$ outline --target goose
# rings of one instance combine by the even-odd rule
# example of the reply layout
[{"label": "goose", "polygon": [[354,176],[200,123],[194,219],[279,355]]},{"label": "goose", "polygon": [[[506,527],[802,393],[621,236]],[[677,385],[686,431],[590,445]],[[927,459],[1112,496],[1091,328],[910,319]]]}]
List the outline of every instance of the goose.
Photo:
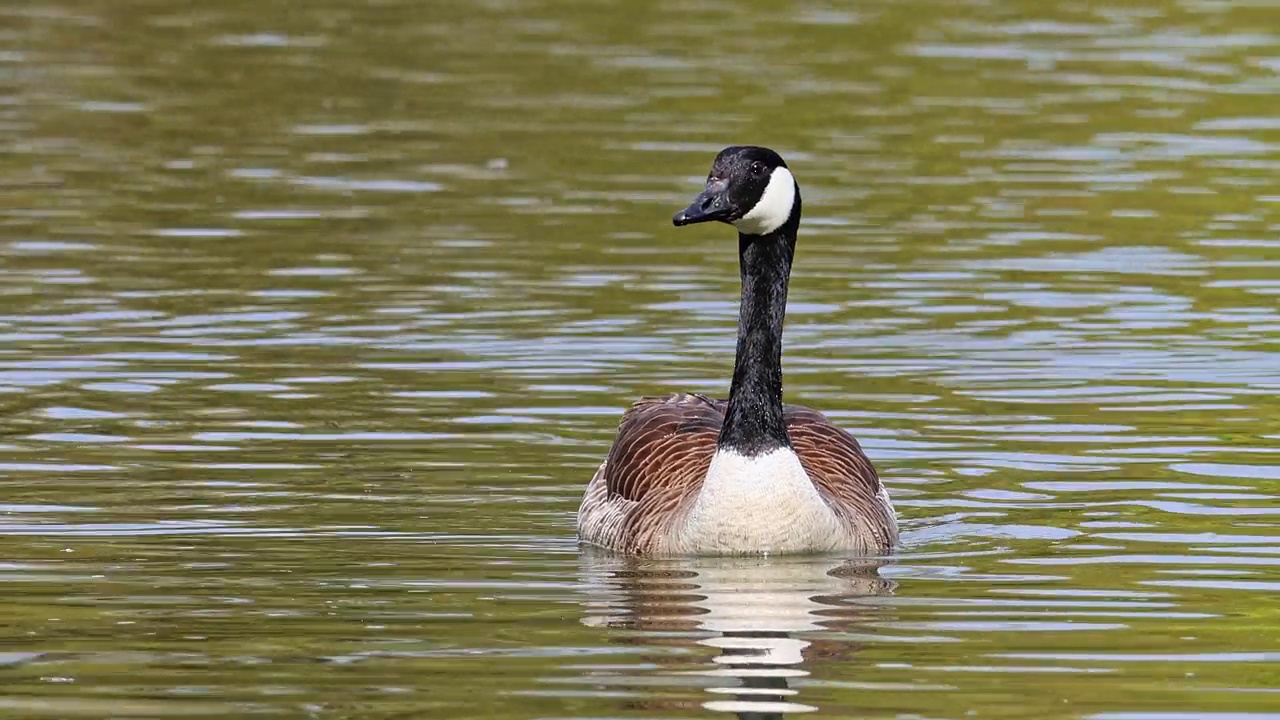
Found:
[{"label": "goose", "polygon": [[841,553],[861,555],[888,554],[897,543],[898,526],[891,498],[855,438],[814,409],[783,403],[781,357],[785,305],[802,204],[798,185],[781,155],[763,146],[731,146],[718,153],[701,194],[672,218],[676,227],[716,221],[733,225],[738,231],[741,296],[735,363],[727,401],[691,392],[639,399],[622,415],[612,446],[585,491],[576,519],[580,543],[626,554],[642,556],[712,556]]}]

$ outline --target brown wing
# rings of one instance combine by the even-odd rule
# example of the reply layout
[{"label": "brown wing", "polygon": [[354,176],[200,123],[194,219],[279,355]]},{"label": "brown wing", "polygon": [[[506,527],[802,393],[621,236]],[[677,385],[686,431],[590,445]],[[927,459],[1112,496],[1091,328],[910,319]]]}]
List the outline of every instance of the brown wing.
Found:
[{"label": "brown wing", "polygon": [[674,487],[685,488],[700,483],[714,454],[719,431],[724,419],[723,404],[698,394],[677,394],[666,397],[648,397],[637,401],[622,417],[615,440],[606,460],[606,484],[609,495],[643,503],[651,494]]},{"label": "brown wing", "polygon": [[667,397],[653,397],[640,399],[623,416],[613,445],[588,493],[590,499],[584,503],[585,515],[579,524],[587,540],[612,548],[641,553],[648,552],[678,516],[680,507],[695,497],[712,459],[723,418],[724,402],[693,394],[677,394]]},{"label": "brown wing", "polygon": [[897,525],[892,508],[883,498],[883,487],[875,469],[854,437],[837,426],[819,412],[803,406],[785,405],[784,417],[793,447],[805,471],[826,501],[851,529],[875,538],[881,551],[888,551],[897,542]]}]

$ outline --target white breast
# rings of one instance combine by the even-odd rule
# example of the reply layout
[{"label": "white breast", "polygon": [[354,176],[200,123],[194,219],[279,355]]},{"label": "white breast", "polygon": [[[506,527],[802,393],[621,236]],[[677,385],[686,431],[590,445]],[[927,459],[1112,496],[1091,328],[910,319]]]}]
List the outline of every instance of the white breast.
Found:
[{"label": "white breast", "polygon": [[782,448],[754,457],[748,457],[727,449],[720,449],[713,458],[698,496],[689,512],[670,538],[672,553],[718,555],[775,554],[834,551],[852,547],[849,533],[819,494],[803,469],[797,456],[791,448]]}]

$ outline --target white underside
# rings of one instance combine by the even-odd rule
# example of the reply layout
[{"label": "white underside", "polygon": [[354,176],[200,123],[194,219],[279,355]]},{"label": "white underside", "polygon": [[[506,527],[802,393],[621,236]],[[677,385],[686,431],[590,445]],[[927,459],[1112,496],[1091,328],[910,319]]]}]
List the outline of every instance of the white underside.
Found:
[{"label": "white underside", "polygon": [[670,551],[685,554],[775,554],[837,551],[853,547],[851,535],[820,495],[807,475],[794,451],[789,448],[781,448],[756,457],[749,457],[721,448],[713,458],[699,493],[691,509],[672,534]]}]

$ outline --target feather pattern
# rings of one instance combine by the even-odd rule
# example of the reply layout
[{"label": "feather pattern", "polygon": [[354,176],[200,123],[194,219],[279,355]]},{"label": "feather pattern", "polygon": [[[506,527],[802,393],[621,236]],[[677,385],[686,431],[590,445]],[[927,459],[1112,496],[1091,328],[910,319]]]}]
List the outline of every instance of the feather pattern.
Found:
[{"label": "feather pattern", "polygon": [[[640,555],[666,555],[679,553],[669,542],[696,499],[717,450],[717,439],[725,418],[728,400],[715,400],[699,394],[681,393],[665,397],[643,397],[622,416],[613,447],[589,484],[579,511],[579,535],[583,541],[613,550]],[[875,554],[889,551],[897,541],[897,525],[887,494],[874,468],[855,439],[812,408],[784,404],[784,418],[791,445],[809,479],[849,536],[861,540],[845,543]]]}]

